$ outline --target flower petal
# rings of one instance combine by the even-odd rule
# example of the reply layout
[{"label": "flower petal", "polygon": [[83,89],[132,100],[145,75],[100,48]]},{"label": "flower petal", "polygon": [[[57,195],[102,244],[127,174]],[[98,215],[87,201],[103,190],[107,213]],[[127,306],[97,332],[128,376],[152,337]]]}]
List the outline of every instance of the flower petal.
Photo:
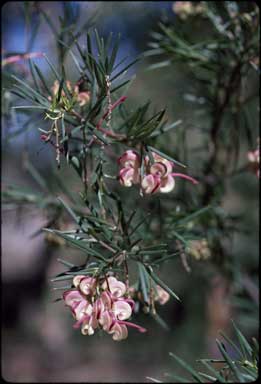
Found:
[{"label": "flower petal", "polygon": [[132,309],[130,305],[124,300],[118,300],[113,303],[112,310],[114,313],[117,319],[121,320],[125,320],[129,318],[130,317],[132,313]]},{"label": "flower petal", "polygon": [[161,178],[160,191],[162,193],[167,193],[171,192],[174,188],[175,186],[175,182],[174,178],[170,175],[168,175],[168,176],[162,179]]},{"label": "flower petal", "polygon": [[65,291],[63,294],[63,298],[67,306],[71,307],[76,303],[78,303],[85,299],[84,298],[82,294],[76,289],[72,289],[72,290]]},{"label": "flower petal", "polygon": [[155,298],[156,302],[157,301],[162,305],[164,305],[170,298],[170,296],[161,286],[157,285],[157,292]]},{"label": "flower petal", "polygon": [[74,277],[73,281],[73,285],[77,288],[79,285],[81,280],[87,276],[85,275],[78,275]]},{"label": "flower petal", "polygon": [[[109,285],[109,289],[113,297],[118,298],[124,295],[126,291],[126,285],[122,282],[118,280],[114,277],[113,276],[109,276],[107,280]],[[106,287],[102,289],[107,289],[107,282],[105,281],[103,287]]]},{"label": "flower petal", "polygon": [[108,332],[111,334],[113,334],[113,340],[118,341],[125,339],[128,337],[128,330],[126,326],[118,323],[117,321],[111,328],[112,329]]},{"label": "flower petal", "polygon": [[155,162],[150,168],[150,173],[153,174],[157,175],[161,177],[164,177],[167,173],[167,168],[165,164],[161,162]]},{"label": "flower petal", "polygon": [[118,164],[119,164],[124,167],[130,167],[134,168],[139,166],[140,161],[140,157],[138,153],[135,151],[131,150],[127,150],[118,160]]},{"label": "flower petal", "polygon": [[120,170],[119,175],[119,180],[122,185],[126,187],[131,187],[133,183],[134,179],[135,172],[134,168],[124,168]]},{"label": "flower petal", "polygon": [[79,288],[81,292],[87,295],[91,294],[94,290],[96,281],[97,280],[91,277],[84,277],[84,278],[80,280]]},{"label": "flower petal", "polygon": [[102,327],[104,331],[108,332],[109,331],[111,326],[113,322],[113,320],[111,314],[110,315],[109,311],[106,311],[102,312],[99,318],[99,322]]},{"label": "flower petal", "polygon": [[142,179],[141,186],[144,193],[149,194],[156,192],[160,187],[160,179],[159,177],[155,175],[149,174]]}]

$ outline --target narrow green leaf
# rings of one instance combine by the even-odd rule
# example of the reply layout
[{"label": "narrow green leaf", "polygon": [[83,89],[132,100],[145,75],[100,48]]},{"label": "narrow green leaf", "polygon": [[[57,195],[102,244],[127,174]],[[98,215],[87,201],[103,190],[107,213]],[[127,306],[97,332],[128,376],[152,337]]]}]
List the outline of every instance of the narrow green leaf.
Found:
[{"label": "narrow green leaf", "polygon": [[190,366],[183,360],[174,354],[175,353],[170,352],[169,355],[175,359],[180,365],[188,371],[197,382],[203,382],[199,374]]},{"label": "narrow green leaf", "polygon": [[167,331],[170,331],[170,327],[168,325],[162,318],[158,313],[154,313],[156,314],[151,313],[151,315],[162,328]]},{"label": "narrow green leaf", "polygon": [[59,35],[53,23],[48,15],[41,9],[40,8],[40,12],[47,23],[51,29],[57,39],[59,36]]},{"label": "narrow green leaf", "polygon": [[60,236],[76,247],[83,251],[84,253],[92,255],[98,259],[103,261],[107,264],[107,260],[99,253],[95,250],[89,247],[89,245],[85,245],[85,243],[84,242],[80,240],[76,240],[69,236],[68,236],[61,232],[60,231],[47,228],[43,228],[43,230],[49,232],[54,233]]},{"label": "narrow green leaf", "polygon": [[138,262],[138,269],[140,278],[141,288],[144,300],[147,304],[149,304],[149,300],[148,291],[149,284],[147,276],[146,270],[142,264]]},{"label": "narrow green leaf", "polygon": [[117,54],[119,47],[120,39],[120,35],[119,33],[116,41],[113,47],[111,55],[108,66],[108,73],[110,76],[111,72],[112,74],[113,68]]},{"label": "narrow green leaf", "polygon": [[127,70],[137,62],[141,59],[139,58],[138,58],[134,60],[123,69],[115,75],[112,77],[111,82],[112,82],[117,79],[120,75],[126,72],[127,72]]},{"label": "narrow green leaf", "polygon": [[224,383],[227,381],[221,376],[217,370],[216,370],[207,362],[203,360],[199,361],[213,374],[215,375],[215,380],[216,378],[219,382]]},{"label": "narrow green leaf", "polygon": [[39,77],[44,88],[49,95],[51,95],[51,93],[48,87],[44,77],[38,66],[34,63],[33,64],[33,65]]},{"label": "narrow green leaf", "polygon": [[179,219],[175,222],[179,225],[186,223],[206,212],[211,210],[214,208],[211,206],[206,206],[189,215],[184,218]]},{"label": "narrow green leaf", "polygon": [[178,165],[182,166],[182,167],[186,168],[186,166],[178,161],[167,155],[163,153],[157,149],[151,146],[148,146],[148,148],[154,152],[155,152],[164,158],[173,162]]},{"label": "narrow green leaf", "polygon": [[57,261],[61,263],[70,268],[76,267],[75,266],[75,265],[65,260],[58,258]]},{"label": "narrow green leaf", "polygon": [[16,106],[12,107],[12,109],[16,109],[17,110],[22,109],[20,110],[35,109],[44,110],[48,110],[48,108],[47,107],[39,106],[29,105],[25,105],[27,106]]},{"label": "narrow green leaf", "polygon": [[238,329],[233,321],[232,319],[232,323],[236,333],[238,339],[241,347],[242,352],[246,358],[248,354],[251,358],[252,353],[252,349],[250,345],[247,341],[246,339],[239,329]]},{"label": "narrow green leaf", "polygon": [[240,381],[238,382],[244,382],[243,378],[234,361],[233,361],[225,350],[222,344],[219,340],[216,340],[217,345],[219,350],[226,361],[231,370],[235,375],[236,379]]},{"label": "narrow green leaf", "polygon": [[44,57],[52,71],[56,79],[59,79],[57,80],[61,81],[61,77],[57,71],[52,63],[51,63],[46,54],[43,54]]},{"label": "narrow green leaf", "polygon": [[158,132],[156,131],[152,133],[150,137],[153,138],[154,138],[169,131],[170,130],[178,126],[182,123],[182,120],[179,120],[167,126],[160,128]]},{"label": "narrow green leaf", "polygon": [[80,217],[76,216],[76,215],[66,202],[60,197],[57,197],[58,201],[60,201],[61,202],[63,206],[69,214],[78,225],[79,225],[80,219]]},{"label": "narrow green leaf", "polygon": [[35,87],[38,93],[41,94],[41,92],[36,76],[35,69],[33,65],[32,59],[30,57],[29,60],[29,65],[32,77],[34,84]]}]

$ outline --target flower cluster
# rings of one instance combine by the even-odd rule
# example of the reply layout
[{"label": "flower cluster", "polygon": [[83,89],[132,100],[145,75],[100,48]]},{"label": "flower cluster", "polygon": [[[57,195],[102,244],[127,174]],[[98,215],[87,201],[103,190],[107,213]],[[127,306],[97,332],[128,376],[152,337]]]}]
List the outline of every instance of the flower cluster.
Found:
[{"label": "flower cluster", "polygon": [[211,256],[210,247],[209,249],[208,241],[205,239],[201,239],[203,240],[191,240],[186,250],[189,254],[197,260],[206,260],[210,258]]},{"label": "flower cluster", "polygon": [[260,153],[259,142],[259,138],[257,141],[257,149],[254,151],[249,151],[247,154],[248,159],[249,163],[249,165],[258,178],[260,177],[259,167],[260,159]]},{"label": "flower cluster", "polygon": [[181,19],[185,20],[188,16],[192,16],[202,14],[204,11],[204,6],[202,3],[198,2],[199,3],[194,3],[190,1],[175,1],[172,8],[174,13],[178,15]]},{"label": "flower cluster", "polygon": [[141,177],[141,157],[135,150],[127,150],[118,160],[118,162],[121,167],[119,174],[119,182],[126,187],[130,187],[134,184],[141,184],[141,194],[152,194],[157,192],[166,193],[171,192],[175,186],[175,177],[181,177],[186,179],[197,185],[196,180],[189,176],[181,173],[172,173],[174,164],[170,161],[153,152],[152,155],[154,160],[153,165],[150,161],[149,156],[145,156],[144,161],[144,173]]},{"label": "flower cluster", "polygon": [[126,296],[127,289],[125,284],[112,276],[101,280],[97,278],[81,275],[77,275],[73,280],[73,284],[75,288],[64,292],[63,297],[65,303],[70,309],[76,321],[73,328],[81,328],[82,335],[94,335],[95,329],[100,328],[112,335],[113,340],[119,341],[127,338],[128,334],[127,326],[135,328],[142,332],[146,332],[146,329],[132,323],[126,321],[132,314],[134,306],[134,301]]},{"label": "flower cluster", "polygon": [[[90,92],[86,91],[80,91],[79,87],[76,83],[73,88],[72,85],[70,81],[68,79],[66,82],[67,89],[76,97],[77,101],[80,106],[84,106],[86,104],[90,101]],[[52,88],[51,87],[53,95],[56,96],[59,90],[59,83],[56,79]],[[65,93],[64,90],[62,90],[61,94],[64,98],[65,97]],[[49,100],[51,100],[51,98],[49,95]]]}]

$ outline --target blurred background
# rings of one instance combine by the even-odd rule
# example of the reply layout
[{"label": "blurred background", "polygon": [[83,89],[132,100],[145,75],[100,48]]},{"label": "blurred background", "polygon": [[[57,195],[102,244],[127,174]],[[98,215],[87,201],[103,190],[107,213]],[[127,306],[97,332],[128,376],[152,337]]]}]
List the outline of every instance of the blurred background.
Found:
[{"label": "blurred background", "polygon": [[[214,278],[210,287],[204,271],[204,262],[192,263],[192,274],[185,273],[182,263],[164,266],[161,273],[182,299],[182,304],[170,300],[165,306],[158,308],[160,314],[169,327],[169,332],[144,314],[139,314],[137,322],[149,329],[145,335],[130,331],[128,340],[116,343],[108,335],[87,337],[72,329],[72,319],[62,302],[52,302],[58,297],[49,279],[64,269],[57,261],[58,257],[81,262],[79,251],[46,241],[46,236],[39,231],[46,223],[46,217],[29,201],[17,207],[13,203],[2,206],[2,375],[6,381],[17,382],[148,382],[147,376],[162,379],[164,372],[172,370],[173,364],[168,355],[171,351],[193,364],[196,359],[217,354],[215,340],[220,329],[230,334],[230,318],[234,319],[248,337],[257,336],[259,325],[256,288],[246,276],[245,283],[252,295],[255,306],[248,307],[238,299],[232,303],[226,299],[226,292],[221,276]],[[176,16],[173,10],[173,2],[164,1],[102,2],[71,2],[71,18],[81,25],[89,19],[104,37],[112,31],[122,35],[119,60],[127,54],[130,61],[147,49],[151,31],[156,30],[158,21],[167,20],[175,25]],[[190,96],[193,91],[193,84],[179,64],[160,70],[150,71],[146,70],[152,59],[147,56],[131,69],[130,74],[137,73],[128,93],[129,102],[136,105],[150,99],[157,110],[166,106],[170,122],[180,119],[190,128],[189,145],[191,149],[200,143],[201,137],[197,128],[202,122],[200,112]],[[39,140],[38,122],[30,122],[26,115],[13,112],[6,114],[3,108],[2,121],[2,185],[17,185],[23,189],[40,191],[39,186],[24,164],[28,157],[43,177],[52,178],[55,164],[53,151]],[[222,203],[227,212],[241,214],[243,226],[251,230],[235,236],[233,243],[239,266],[256,279],[258,267],[259,199],[259,184],[252,174],[243,173],[232,179]],[[8,2],[2,8],[2,53],[13,55],[28,51],[45,53],[57,65],[56,43],[49,25],[35,9],[28,28],[23,2]],[[56,25],[64,12],[64,2],[37,2]],[[74,173],[62,168],[60,177],[67,181],[67,187],[77,192],[79,188]],[[7,70],[25,79],[28,75],[28,62],[8,66]],[[52,83],[49,69],[42,58],[34,58],[46,77],[48,84]],[[177,150],[174,134],[167,134],[164,144],[169,152]],[[71,80],[77,80],[77,72],[68,57],[66,68]],[[13,100],[8,90],[2,93],[2,105],[10,105]],[[191,25],[191,33],[206,33],[195,19]],[[258,136],[258,115],[253,105],[252,126]],[[244,139],[239,156],[243,164],[248,147]],[[197,154],[186,162],[191,170],[196,169]],[[79,38],[79,44],[85,44],[86,34]],[[34,40],[30,41],[29,26],[33,31]],[[53,180],[53,191],[61,192]],[[16,100],[16,105],[24,101]]]}]

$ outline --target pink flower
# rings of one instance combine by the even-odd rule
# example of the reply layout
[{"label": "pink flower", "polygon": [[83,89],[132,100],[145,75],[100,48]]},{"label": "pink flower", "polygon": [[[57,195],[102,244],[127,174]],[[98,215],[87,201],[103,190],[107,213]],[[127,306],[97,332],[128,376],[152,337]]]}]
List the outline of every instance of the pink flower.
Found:
[{"label": "pink flower", "polygon": [[77,100],[79,104],[79,106],[83,106],[89,102],[90,100],[90,92],[79,92],[77,96]]},{"label": "pink flower", "polygon": [[118,298],[122,296],[126,293],[126,285],[122,282],[118,280],[114,277],[113,276],[109,276],[104,282],[102,286],[102,287],[104,290],[109,289],[109,290],[113,297]]},{"label": "pink flower", "polygon": [[127,150],[118,160],[119,165],[123,166],[119,173],[119,180],[121,184],[127,187],[140,183],[141,185],[141,195],[146,194],[152,194],[157,192],[168,193],[174,189],[175,185],[175,177],[181,177],[191,181],[194,185],[198,182],[193,178],[187,175],[180,173],[172,173],[174,164],[170,161],[162,157],[156,153],[152,152],[154,162],[151,164],[149,156],[145,156],[144,161],[144,175],[141,179],[141,170],[140,172],[141,161],[140,156],[134,150]]},{"label": "pink flower", "polygon": [[112,316],[110,315],[109,311],[105,311],[103,312],[102,312],[99,318],[99,322],[101,325],[104,331],[108,332],[109,331],[111,326],[113,322]]},{"label": "pink flower", "polygon": [[126,326],[126,325],[119,324],[118,322],[115,322],[108,333],[111,334],[113,334],[113,337],[112,335],[113,340],[118,341],[125,339],[128,337],[128,330]]},{"label": "pink flower", "polygon": [[119,165],[123,166],[125,168],[130,168],[128,167],[135,168],[140,166],[140,158],[139,154],[135,151],[131,150],[127,150],[118,160]]},{"label": "pink flower", "polygon": [[95,288],[96,280],[95,279],[91,277],[86,277],[85,275],[79,282],[79,289],[82,293],[86,295],[90,295],[94,290]]},{"label": "pink flower", "polygon": [[78,275],[74,277],[73,281],[73,285],[77,288],[79,285],[81,280],[87,276],[85,275]]},{"label": "pink flower", "polygon": [[115,315],[116,318],[120,320],[124,320],[128,319],[131,315],[132,313],[132,309],[130,305],[124,300],[117,300],[119,301],[115,301],[112,306],[112,310]]},{"label": "pink flower", "polygon": [[160,189],[161,181],[160,177],[156,175],[150,174],[144,177],[143,178],[141,184],[142,191],[146,194],[151,194],[159,190]]},{"label": "pink flower", "polygon": [[[102,292],[102,293],[100,297],[100,301],[101,300],[105,309],[111,309],[112,305],[112,296],[110,292],[106,291]],[[106,289],[104,285],[103,284],[103,288]]]},{"label": "pink flower", "polygon": [[118,341],[127,338],[128,334],[127,326],[135,328],[144,333],[145,329],[135,324],[124,321],[131,317],[134,306],[134,300],[124,297],[126,293],[126,285],[115,277],[111,276],[102,281],[92,277],[81,275],[76,275],[73,280],[76,289],[69,290],[64,292],[63,296],[66,305],[70,307],[73,315],[77,321],[73,326],[76,329],[81,327],[81,331],[83,335],[93,335],[96,328],[100,327],[106,332],[113,335],[113,339]]},{"label": "pink flower", "polygon": [[92,312],[92,305],[87,302],[86,300],[82,300],[78,305],[73,308],[72,309],[72,313],[73,313],[76,320],[81,320],[86,314],[90,315]]},{"label": "pink flower", "polygon": [[174,189],[175,185],[175,181],[171,174],[166,176],[167,177],[162,178],[160,188],[160,192],[163,193],[168,193],[172,191]]},{"label": "pink flower", "polygon": [[122,185],[126,187],[130,187],[134,184],[140,183],[139,182],[139,170],[134,168],[129,167],[131,168],[125,167],[127,168],[122,168],[119,173],[119,180],[121,184]]},{"label": "pink flower", "polygon": [[82,294],[76,289],[71,290],[65,291],[63,295],[63,299],[65,300],[65,304],[70,307],[74,306],[76,304],[80,303],[84,298]]},{"label": "pink flower", "polygon": [[156,302],[157,301],[162,305],[164,305],[170,298],[170,297],[169,293],[164,290],[161,286],[157,285],[157,290],[155,298]]},{"label": "pink flower", "polygon": [[127,150],[118,160],[119,166],[120,164],[123,168],[120,170],[119,175],[119,179],[121,184],[127,187],[133,186],[131,185],[139,183],[140,177],[139,167],[140,165],[140,157],[135,151],[131,150]]},{"label": "pink flower", "polygon": [[64,292],[63,297],[65,301],[65,304],[70,307],[72,313],[76,320],[81,320],[86,314],[90,314],[92,311],[92,307],[90,304],[83,296],[78,290],[72,290]]},{"label": "pink flower", "polygon": [[91,316],[86,318],[86,319],[82,324],[82,326],[81,331],[83,335],[92,335],[94,334],[94,330],[98,327],[98,320],[94,313],[93,312]]},{"label": "pink flower", "polygon": [[[161,173],[160,175],[164,177],[165,176],[169,175],[172,171],[173,167],[173,163],[170,161],[161,157],[161,156],[155,153],[152,153],[154,161],[150,168],[150,173],[160,172]],[[165,172],[160,171],[160,166],[162,170],[162,166],[164,167],[165,171]]]}]

